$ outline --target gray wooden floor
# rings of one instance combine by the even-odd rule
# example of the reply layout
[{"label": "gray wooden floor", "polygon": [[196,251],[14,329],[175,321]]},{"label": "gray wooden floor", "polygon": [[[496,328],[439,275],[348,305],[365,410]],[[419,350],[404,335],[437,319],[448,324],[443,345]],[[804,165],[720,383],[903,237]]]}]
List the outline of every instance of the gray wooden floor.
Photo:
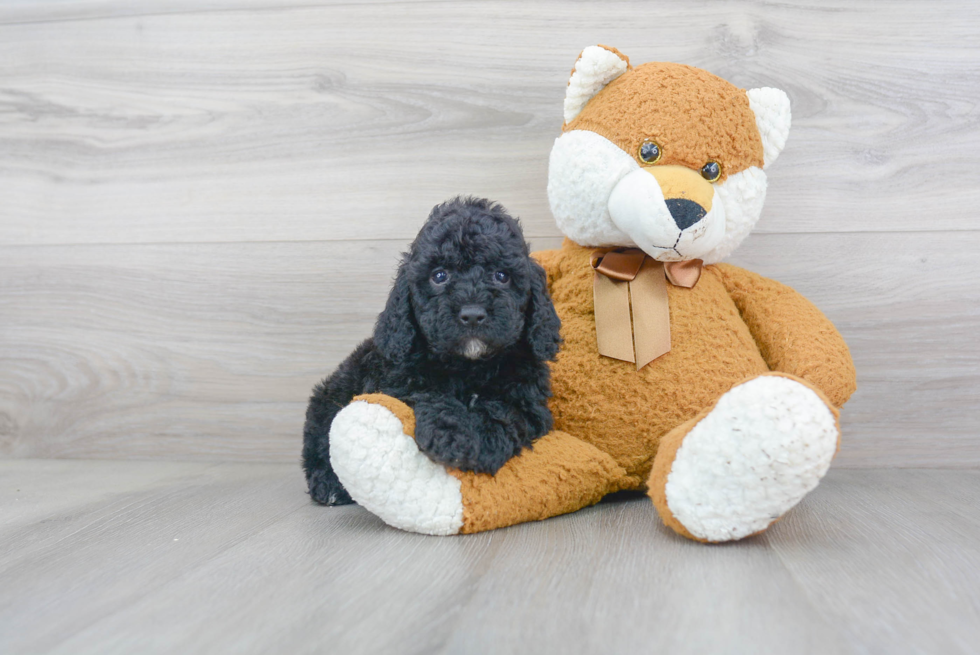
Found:
[{"label": "gray wooden floor", "polygon": [[0,653],[222,652],[267,653],[494,652],[968,653],[980,650],[980,470],[833,470],[817,491],[767,534],[732,545],[704,546],[680,539],[661,527],[645,498],[620,499],[564,517],[480,535],[441,538],[412,535],[386,527],[360,507],[320,508],[307,502],[298,466],[278,464],[0,460]]}]

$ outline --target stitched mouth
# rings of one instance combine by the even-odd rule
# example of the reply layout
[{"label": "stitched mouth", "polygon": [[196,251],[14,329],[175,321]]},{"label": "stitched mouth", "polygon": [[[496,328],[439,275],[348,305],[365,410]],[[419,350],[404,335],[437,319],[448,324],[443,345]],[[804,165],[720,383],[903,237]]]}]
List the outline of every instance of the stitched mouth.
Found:
[{"label": "stitched mouth", "polygon": [[651,244],[652,247],[668,251],[672,251],[678,255],[679,257],[683,257],[682,253],[677,250],[677,246],[681,239],[684,233],[682,229],[678,234],[672,246],[664,246],[653,244]]}]

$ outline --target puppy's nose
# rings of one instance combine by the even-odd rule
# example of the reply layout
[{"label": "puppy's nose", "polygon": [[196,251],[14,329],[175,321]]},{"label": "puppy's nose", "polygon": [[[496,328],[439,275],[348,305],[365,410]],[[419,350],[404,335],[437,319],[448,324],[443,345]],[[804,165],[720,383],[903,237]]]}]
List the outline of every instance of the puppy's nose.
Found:
[{"label": "puppy's nose", "polygon": [[464,305],[459,312],[459,320],[465,325],[469,327],[474,327],[484,322],[487,317],[487,312],[481,305]]}]

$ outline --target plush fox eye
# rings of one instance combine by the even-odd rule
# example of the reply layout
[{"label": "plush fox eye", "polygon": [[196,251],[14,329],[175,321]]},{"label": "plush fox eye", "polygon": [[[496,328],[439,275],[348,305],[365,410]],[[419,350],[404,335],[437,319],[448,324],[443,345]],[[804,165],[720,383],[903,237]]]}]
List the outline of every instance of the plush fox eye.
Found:
[{"label": "plush fox eye", "polygon": [[708,161],[702,168],[700,172],[703,177],[710,182],[715,182],[721,177],[721,168],[720,164],[714,161]]},{"label": "plush fox eye", "polygon": [[433,283],[437,285],[441,285],[446,283],[449,279],[449,273],[445,269],[439,268],[433,271],[430,278]]},{"label": "plush fox eye", "polygon": [[510,277],[507,272],[501,271],[496,271],[493,276],[495,281],[501,284],[505,284],[509,282]]},{"label": "plush fox eye", "polygon": [[642,143],[639,149],[639,156],[642,161],[648,164],[655,164],[662,158],[662,149],[656,142],[648,139]]}]

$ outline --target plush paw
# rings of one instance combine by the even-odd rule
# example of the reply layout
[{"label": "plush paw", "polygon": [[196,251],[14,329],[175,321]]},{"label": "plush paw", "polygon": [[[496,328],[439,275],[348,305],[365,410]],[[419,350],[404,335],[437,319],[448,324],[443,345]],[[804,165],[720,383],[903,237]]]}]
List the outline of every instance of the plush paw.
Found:
[{"label": "plush paw", "polygon": [[317,503],[330,506],[350,504],[354,502],[335,474],[330,471],[318,470],[312,472],[308,480],[308,488],[311,498]]},{"label": "plush paw", "polygon": [[458,534],[463,523],[463,507],[460,481],[448,473],[443,466],[432,461],[421,452],[401,421],[390,409],[380,404],[363,400],[356,400],[335,416],[330,433],[330,458],[332,467],[353,500],[392,526],[407,531],[437,535]]},{"label": "plush paw", "polygon": [[[660,467],[667,478],[658,480],[657,464],[651,479],[651,494],[665,520],[676,529],[675,520],[695,539],[712,542],[735,540],[762,531],[795,505],[816,486],[828,469],[838,445],[839,430],[835,413],[815,391],[803,383],[782,376],[762,376],[734,387],[723,396],[712,410],[686,431],[668,467]],[[658,483],[662,493],[653,493]]]}]

